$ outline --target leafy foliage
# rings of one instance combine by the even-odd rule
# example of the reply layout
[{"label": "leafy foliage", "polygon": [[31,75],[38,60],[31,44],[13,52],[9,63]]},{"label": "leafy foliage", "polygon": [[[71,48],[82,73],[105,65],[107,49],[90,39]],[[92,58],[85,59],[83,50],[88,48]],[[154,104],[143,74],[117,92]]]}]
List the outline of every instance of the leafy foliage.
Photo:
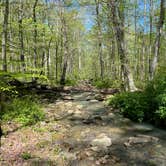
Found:
[{"label": "leafy foliage", "polygon": [[135,121],[139,121],[139,122],[143,121],[144,117],[144,112],[147,111],[148,105],[148,104],[144,95],[142,92],[126,92],[128,93],[124,93],[118,94],[114,97],[110,99],[109,104],[116,108],[119,108],[123,114],[125,116]]},{"label": "leafy foliage", "polygon": [[23,152],[21,155],[21,157],[25,160],[27,160],[31,158],[32,157],[30,153],[26,152]]},{"label": "leafy foliage", "polygon": [[116,108],[120,109],[120,110],[124,115],[125,116],[135,121],[148,121],[156,124],[162,126],[162,125],[166,125],[166,76],[164,70],[158,73],[158,74],[154,79],[154,80],[149,83],[146,88],[143,92],[129,92],[118,94],[114,97],[109,99],[109,104]]},{"label": "leafy foliage", "polygon": [[15,86],[12,86],[8,83],[11,82],[14,78],[13,77],[5,73],[0,73],[0,94],[2,94],[2,93],[7,95],[10,96],[16,95],[18,93],[15,88]]},{"label": "leafy foliage", "polygon": [[37,103],[38,102],[33,99],[35,98],[28,97],[24,97],[22,98],[16,98],[11,101],[7,103],[6,104],[6,105],[1,113],[2,118],[4,121],[13,120],[14,120],[23,124],[24,125],[29,125],[33,124],[38,121],[43,119],[44,118],[44,114],[43,112]]},{"label": "leafy foliage", "polygon": [[100,89],[103,88],[107,88],[111,87],[112,83],[109,79],[102,80],[98,79],[100,80],[95,80],[93,83],[93,85]]},{"label": "leafy foliage", "polygon": [[74,80],[68,79],[66,79],[65,85],[72,86],[76,85],[77,81],[73,79]]}]

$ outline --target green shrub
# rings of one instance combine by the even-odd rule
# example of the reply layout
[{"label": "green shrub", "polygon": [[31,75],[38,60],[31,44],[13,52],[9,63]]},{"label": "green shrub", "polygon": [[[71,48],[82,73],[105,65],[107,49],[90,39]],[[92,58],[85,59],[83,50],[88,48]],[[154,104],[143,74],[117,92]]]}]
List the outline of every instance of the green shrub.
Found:
[{"label": "green shrub", "polygon": [[166,93],[162,94],[161,94],[156,97],[157,102],[158,104],[158,108],[155,113],[157,114],[155,115],[161,119],[165,120],[166,122]]},{"label": "green shrub", "polygon": [[7,103],[5,108],[1,113],[2,119],[3,121],[14,120],[18,122],[23,124],[24,125],[28,125],[33,124],[38,121],[43,119],[44,117],[44,113],[39,106],[39,104],[33,99],[35,98],[28,97],[24,97],[22,98],[16,98],[11,101]]},{"label": "green shrub", "polygon": [[112,84],[110,80],[107,79],[103,80],[98,79],[100,80],[95,80],[92,84],[95,86],[100,89],[103,88],[107,88],[111,87]]},{"label": "green shrub", "polygon": [[32,158],[31,154],[27,152],[23,152],[21,155],[22,159],[27,160],[31,158]]},{"label": "green shrub", "polygon": [[162,126],[166,125],[166,73],[164,69],[163,71],[158,73],[154,79],[150,82],[148,84],[143,92],[128,92],[115,95],[115,97],[109,99],[109,104],[113,106],[114,108],[118,108],[123,114],[125,116],[135,121],[146,121]]},{"label": "green shrub", "polygon": [[1,96],[2,94],[6,96],[7,97],[11,97],[9,98],[13,97],[18,94],[18,93],[15,86],[11,86],[9,83],[9,82],[14,80],[15,79],[11,76],[6,74],[7,73],[1,73],[0,71],[0,92]]},{"label": "green shrub", "polygon": [[73,79],[74,80],[68,79],[66,79],[65,84],[65,85],[69,86],[73,86],[77,84],[77,81]]},{"label": "green shrub", "polygon": [[118,94],[114,97],[110,99],[109,104],[116,108],[120,109],[121,112],[124,116],[129,118],[135,121],[139,121],[140,122],[144,120],[144,112],[147,111],[148,111],[148,104],[144,95],[142,92],[126,92],[128,93],[124,93]]},{"label": "green shrub", "polygon": [[160,69],[160,70],[153,80],[148,84],[145,90],[145,93],[148,100],[150,113],[146,115],[147,119],[149,119],[151,118],[153,123],[161,125],[166,124],[166,70],[162,69]]}]

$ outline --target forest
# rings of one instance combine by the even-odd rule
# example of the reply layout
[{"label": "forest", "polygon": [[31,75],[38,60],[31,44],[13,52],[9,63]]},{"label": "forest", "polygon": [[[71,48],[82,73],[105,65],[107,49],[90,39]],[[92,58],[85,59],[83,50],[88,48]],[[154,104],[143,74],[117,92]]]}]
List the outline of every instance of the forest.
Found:
[{"label": "forest", "polygon": [[0,0],[0,44],[1,48],[0,53],[0,165],[23,166],[40,165],[57,166],[95,166],[99,165],[112,166],[127,166],[134,165],[139,166],[166,165],[166,49],[166,0],[48,0]]}]

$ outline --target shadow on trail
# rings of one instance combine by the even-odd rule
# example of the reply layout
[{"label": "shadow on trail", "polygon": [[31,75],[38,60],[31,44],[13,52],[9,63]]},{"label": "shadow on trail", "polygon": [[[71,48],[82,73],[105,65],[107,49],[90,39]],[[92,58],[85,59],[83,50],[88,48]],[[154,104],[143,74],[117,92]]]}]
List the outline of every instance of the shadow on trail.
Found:
[{"label": "shadow on trail", "polygon": [[[46,128],[51,126],[54,128],[46,133],[52,132],[56,137],[52,137],[49,146],[40,149],[44,151],[49,149],[53,149],[58,147],[59,150],[55,160],[41,155],[26,161],[28,163],[33,166],[39,165],[62,166],[95,166],[99,165],[112,166],[123,166],[134,165],[138,166],[157,165],[164,165],[166,162],[165,158],[166,144],[165,138],[166,136],[166,132],[155,128],[146,124],[139,124],[131,122],[129,119],[125,118],[117,111],[105,106],[104,103],[95,99],[96,92],[85,92],[64,90],[60,91],[50,89],[34,91],[41,97],[41,102],[45,104],[45,111],[47,115],[49,115],[43,124]],[[92,142],[100,137],[104,145],[96,150]],[[103,147],[107,143],[107,139],[111,139],[112,144],[105,148]],[[151,141],[153,137],[157,137],[160,141]],[[58,133],[65,136],[57,137]],[[60,128],[56,128],[59,124]],[[144,135],[140,137],[137,135]],[[61,133],[63,129],[64,133]]]}]

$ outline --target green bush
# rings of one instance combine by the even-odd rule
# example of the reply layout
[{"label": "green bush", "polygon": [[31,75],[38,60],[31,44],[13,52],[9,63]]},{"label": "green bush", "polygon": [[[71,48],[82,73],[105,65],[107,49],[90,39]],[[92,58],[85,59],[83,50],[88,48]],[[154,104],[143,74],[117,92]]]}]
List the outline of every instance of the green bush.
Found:
[{"label": "green bush", "polygon": [[73,79],[74,80],[68,79],[66,79],[65,84],[65,85],[69,86],[73,86],[77,84],[77,81]]},{"label": "green bush", "polygon": [[164,69],[160,69],[155,77],[147,86],[145,90],[145,94],[148,100],[150,113],[146,115],[147,119],[150,119],[151,117],[151,121],[156,124],[163,125],[165,125],[166,123],[166,70]]},{"label": "green bush", "polygon": [[120,109],[120,110],[123,114],[125,116],[135,121],[146,121],[162,126],[166,125],[166,73],[164,69],[163,71],[158,73],[154,79],[150,82],[148,84],[143,92],[128,92],[115,95],[115,97],[109,99],[109,104],[116,108]]},{"label": "green bush", "polygon": [[111,87],[112,83],[111,81],[107,79],[103,80],[98,79],[100,80],[95,80],[92,84],[98,88],[100,89],[103,88],[107,88]]},{"label": "green bush", "polygon": [[156,99],[158,102],[157,101],[158,105],[158,108],[156,112],[156,115],[161,119],[165,119],[166,121],[166,93],[162,94],[160,94],[160,95],[156,97]]},{"label": "green bush", "polygon": [[129,118],[135,121],[139,121],[140,122],[144,120],[144,112],[147,111],[148,111],[148,104],[144,95],[142,92],[126,92],[128,93],[124,93],[118,94],[114,97],[110,99],[109,104],[116,108],[120,109],[121,112],[124,116]]},{"label": "green bush", "polygon": [[24,97],[20,98],[16,98],[12,100],[5,104],[6,105],[2,111],[1,112],[2,120],[5,121],[14,120],[24,125],[29,125],[33,124],[38,121],[42,120],[44,117],[44,113],[39,106],[39,104],[33,99],[35,98],[27,97]]},{"label": "green bush", "polygon": [[21,155],[22,159],[27,160],[32,158],[31,154],[27,152],[23,152]]}]

